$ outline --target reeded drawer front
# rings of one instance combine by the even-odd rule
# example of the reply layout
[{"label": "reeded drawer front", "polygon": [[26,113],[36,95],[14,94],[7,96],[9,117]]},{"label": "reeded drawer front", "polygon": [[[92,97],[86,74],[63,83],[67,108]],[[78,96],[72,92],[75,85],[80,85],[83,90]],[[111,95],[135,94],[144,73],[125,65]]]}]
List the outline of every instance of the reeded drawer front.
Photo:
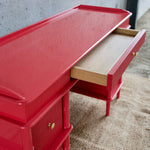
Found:
[{"label": "reeded drawer front", "polygon": [[41,118],[39,122],[34,125],[31,129],[32,134],[32,138],[34,147],[35,150],[46,150],[48,148],[61,132],[63,130],[62,117],[62,99],[60,99],[47,113],[43,118]]},{"label": "reeded drawer front", "polygon": [[116,68],[119,69],[119,67],[122,67],[120,73],[123,73],[124,69],[128,66],[132,59],[136,56],[137,52],[143,43],[144,41],[145,34],[145,30],[141,31],[138,31],[129,29],[125,29],[117,28],[117,29],[98,45],[74,66],[71,70],[71,77],[77,79],[97,84],[105,86],[107,86],[107,77],[110,72],[116,64],[117,64]]}]

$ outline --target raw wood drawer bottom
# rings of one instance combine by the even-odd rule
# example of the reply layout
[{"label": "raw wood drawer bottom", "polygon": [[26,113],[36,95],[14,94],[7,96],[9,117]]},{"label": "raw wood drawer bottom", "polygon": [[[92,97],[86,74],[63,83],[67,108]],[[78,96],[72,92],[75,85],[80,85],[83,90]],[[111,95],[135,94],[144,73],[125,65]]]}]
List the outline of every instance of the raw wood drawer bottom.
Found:
[{"label": "raw wood drawer bottom", "polygon": [[115,97],[119,98],[120,90],[122,83],[122,75],[125,70],[130,63],[133,58],[137,55],[137,52],[140,48],[144,42],[145,38],[145,30],[140,31],[136,31],[134,30],[117,28],[117,29],[98,45],[89,53],[74,66],[71,70],[71,77],[80,80],[76,85],[76,86],[72,88],[72,91],[90,96],[105,100],[107,101],[107,110],[106,115],[109,115],[109,111],[110,103]]}]

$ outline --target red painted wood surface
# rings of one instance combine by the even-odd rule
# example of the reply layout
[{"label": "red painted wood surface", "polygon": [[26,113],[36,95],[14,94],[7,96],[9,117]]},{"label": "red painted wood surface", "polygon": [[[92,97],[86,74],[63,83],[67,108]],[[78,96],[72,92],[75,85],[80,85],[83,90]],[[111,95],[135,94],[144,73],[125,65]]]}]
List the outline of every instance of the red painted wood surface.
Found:
[{"label": "red painted wood surface", "polygon": [[[62,108],[63,102],[62,104],[62,99],[60,99],[45,115],[45,116],[38,121],[31,129],[32,139],[35,150],[47,150],[47,149],[52,143],[59,135],[63,130],[63,121],[62,116],[63,118],[62,111],[63,111]],[[52,124],[55,124],[54,129],[51,129]]]},{"label": "red painted wood surface", "polygon": [[131,18],[129,18],[119,26],[119,28],[123,28],[130,29],[131,25],[129,25],[129,19]]},{"label": "red painted wood surface", "polygon": [[64,129],[66,129],[70,128],[70,116],[69,118],[70,114],[70,110],[69,97],[69,92],[66,94],[65,95],[63,98],[63,116],[64,120],[63,125]]},{"label": "red painted wood surface", "polygon": [[[0,38],[0,85],[0,114],[20,121],[25,122],[30,118],[42,107],[48,102],[49,94],[43,94],[53,92],[59,89],[59,86],[54,87],[52,91],[48,88],[61,79],[65,72],[69,71],[72,66],[83,57],[93,48],[109,34],[116,28],[126,21],[131,14],[129,12],[119,9],[98,7],[81,5],[55,16],[21,30],[4,37]],[[64,86],[69,79],[69,75],[66,75],[65,78],[66,82],[60,81],[60,86]]]},{"label": "red painted wood surface", "polygon": [[19,127],[19,125],[15,124],[10,123],[12,122],[7,121],[1,117],[0,120],[0,150],[21,150],[23,148],[22,141],[22,135],[20,131],[21,131]]},{"label": "red painted wood surface", "polygon": [[[48,150],[57,150],[63,145],[64,150],[70,150],[67,148],[70,148],[69,139],[70,132],[71,132],[73,128],[71,124],[70,126],[71,127],[63,131],[60,135],[51,146]],[[64,142],[64,146],[63,144]]]},{"label": "red painted wood surface", "polygon": [[[69,135],[72,129],[69,119],[69,91],[79,80],[70,79],[70,68],[76,63],[119,26],[129,28],[128,24],[131,13],[120,9],[81,5],[74,8],[35,24],[13,33],[4,37],[0,38],[0,115],[3,115],[0,120],[0,149],[11,150],[9,149],[22,150],[33,150],[33,147],[40,150],[47,149],[70,149],[69,139]],[[124,54],[123,60],[124,59],[126,63],[119,63],[111,70],[109,78],[118,76],[110,81],[112,84],[107,87],[93,85],[89,85],[89,96],[101,96],[105,100],[111,100],[111,95],[115,94],[115,95],[119,96],[120,87],[122,82],[120,84],[120,75],[127,66],[131,58]],[[57,123],[58,127],[56,131],[49,135],[47,131],[49,121]],[[139,48],[143,41],[135,43],[134,49]],[[116,87],[112,94],[110,90],[112,85]],[[79,85],[85,86],[79,81]],[[95,91],[90,90],[93,86]],[[108,110],[106,114],[110,114]],[[109,109],[109,102],[107,106]],[[95,93],[100,95],[94,95]],[[108,96],[108,91],[110,95]]]},{"label": "red painted wood surface", "polygon": [[[55,150],[60,148],[63,147],[69,148],[70,144],[69,143],[69,135],[72,129],[72,124],[68,123],[69,117],[69,113],[68,109],[66,109],[66,106],[68,106],[69,97],[68,94],[71,84],[69,86],[65,88],[54,98],[44,107],[29,121],[25,124],[13,121],[13,120],[7,118],[1,117],[0,122],[0,150],[2,149],[7,150],[33,150],[33,146],[36,150],[45,150],[50,149]],[[50,123],[55,123],[55,127],[52,131],[48,125]],[[73,82],[72,80],[72,85],[76,83],[77,81],[78,80],[74,80]],[[63,110],[67,110],[65,113],[65,115]],[[67,128],[63,126],[67,124]],[[67,104],[62,104],[65,103]],[[64,147],[63,145],[64,142]]]},{"label": "red painted wood surface", "polygon": [[[0,104],[0,114],[7,117],[23,122],[27,122],[30,119],[44,106],[59,93],[61,93],[62,89],[65,89],[70,87],[68,86],[73,86],[75,80],[72,80],[70,81],[70,72],[68,71],[54,83],[53,84],[49,86],[50,87],[43,92],[45,93],[41,93],[41,95],[35,99],[27,103],[23,103],[22,101],[17,102],[11,99],[1,99]],[[72,81],[74,82],[70,82]]]}]

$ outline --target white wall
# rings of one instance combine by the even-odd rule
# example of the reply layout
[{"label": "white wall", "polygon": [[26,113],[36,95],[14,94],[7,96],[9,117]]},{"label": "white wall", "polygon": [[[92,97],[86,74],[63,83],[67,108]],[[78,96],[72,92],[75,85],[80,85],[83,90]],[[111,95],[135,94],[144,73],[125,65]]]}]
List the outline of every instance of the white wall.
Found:
[{"label": "white wall", "polygon": [[138,19],[143,16],[145,12],[149,9],[150,9],[150,0],[139,0],[138,7],[138,12],[137,19]]},{"label": "white wall", "polygon": [[116,7],[125,9],[126,7],[126,0],[0,0],[0,37],[5,35],[22,28],[37,22],[53,15],[80,4],[84,4],[101,6],[110,7]]}]

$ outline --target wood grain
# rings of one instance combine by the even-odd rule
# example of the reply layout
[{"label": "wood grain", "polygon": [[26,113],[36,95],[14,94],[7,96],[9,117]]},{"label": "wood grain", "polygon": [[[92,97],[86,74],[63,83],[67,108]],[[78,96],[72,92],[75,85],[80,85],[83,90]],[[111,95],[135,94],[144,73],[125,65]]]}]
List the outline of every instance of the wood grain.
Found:
[{"label": "wood grain", "polygon": [[76,66],[72,68],[71,71],[71,77],[77,79],[85,81],[90,82],[101,85],[106,86],[107,84],[107,76],[105,75],[94,72],[91,71],[77,66]]},{"label": "wood grain", "polygon": [[124,35],[131,36],[135,37],[138,33],[139,31],[138,30],[128,29],[118,28],[112,33],[120,34]]}]

